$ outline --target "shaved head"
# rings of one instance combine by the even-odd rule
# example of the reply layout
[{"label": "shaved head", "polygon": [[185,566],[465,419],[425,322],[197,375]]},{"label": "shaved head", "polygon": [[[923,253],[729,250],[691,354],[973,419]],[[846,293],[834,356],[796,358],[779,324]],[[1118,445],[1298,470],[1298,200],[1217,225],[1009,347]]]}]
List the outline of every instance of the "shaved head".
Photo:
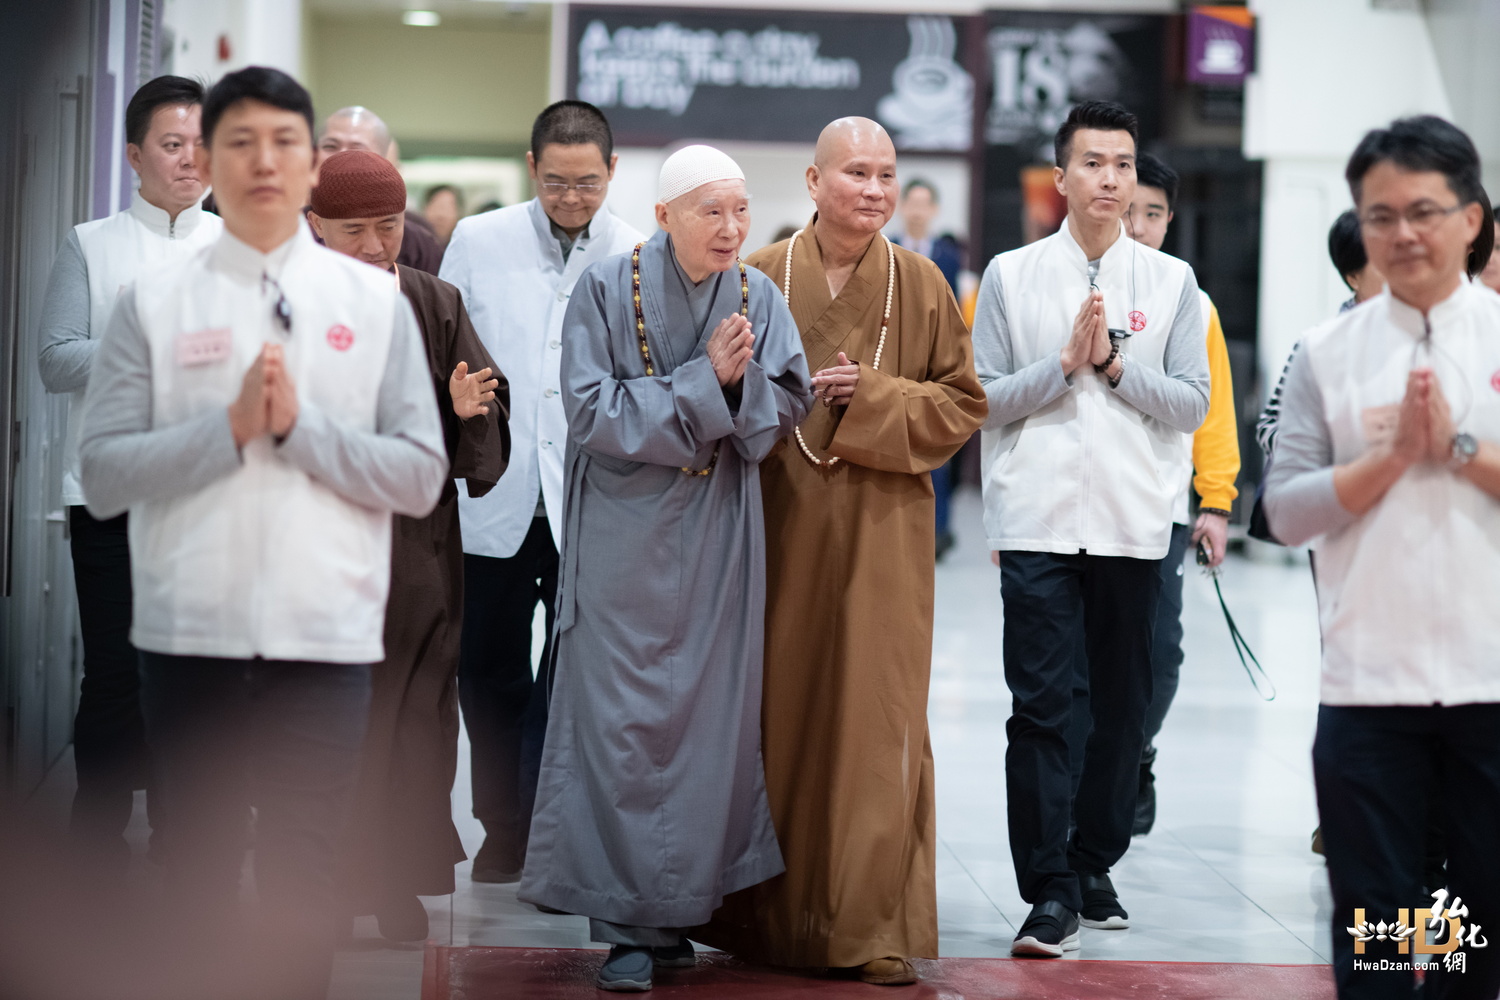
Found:
[{"label": "shaved head", "polygon": [[895,160],[895,151],[893,143],[883,126],[868,118],[852,116],[838,119],[825,126],[818,138],[814,154],[814,165],[825,170],[831,162],[846,157],[851,150],[857,149],[868,152],[888,153],[889,159]]},{"label": "shaved head", "polygon": [[837,231],[852,240],[872,238],[890,219],[895,209],[899,193],[896,180],[896,152],[892,141],[884,128],[876,122],[863,117],[845,117],[832,122],[822,130],[816,146],[813,163],[806,172],[809,195],[817,206],[819,233]]},{"label": "shaved head", "polygon": [[317,148],[319,160],[332,154],[347,149],[362,149],[384,156],[388,155],[393,140],[389,129],[382,119],[367,108],[360,106],[350,106],[336,111],[326,119],[320,132]]}]

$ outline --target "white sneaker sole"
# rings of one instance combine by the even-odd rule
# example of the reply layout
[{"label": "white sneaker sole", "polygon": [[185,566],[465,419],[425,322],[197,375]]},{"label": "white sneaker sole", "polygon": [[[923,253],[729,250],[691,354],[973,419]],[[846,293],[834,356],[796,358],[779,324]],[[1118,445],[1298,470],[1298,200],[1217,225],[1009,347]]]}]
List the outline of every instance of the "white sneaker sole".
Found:
[{"label": "white sneaker sole", "polygon": [[652,980],[648,979],[644,981],[634,980],[618,980],[606,981],[601,978],[596,980],[596,989],[613,992],[643,992],[650,991],[653,986]]},{"label": "white sneaker sole", "polygon": [[1080,934],[1076,930],[1059,944],[1044,943],[1029,935],[1015,938],[1011,951],[1012,956],[1053,958],[1060,957],[1066,952],[1080,950]]},{"label": "white sneaker sole", "polygon": [[1080,917],[1080,922],[1083,927],[1106,930],[1113,930],[1128,929],[1130,925],[1128,917],[1113,915],[1103,920],[1095,920],[1084,917]]}]

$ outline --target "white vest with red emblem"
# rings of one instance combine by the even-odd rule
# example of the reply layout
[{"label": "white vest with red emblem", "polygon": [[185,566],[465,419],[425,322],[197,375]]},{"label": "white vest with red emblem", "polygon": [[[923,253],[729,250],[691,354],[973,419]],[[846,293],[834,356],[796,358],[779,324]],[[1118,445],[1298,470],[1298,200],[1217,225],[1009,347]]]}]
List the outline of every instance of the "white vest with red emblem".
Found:
[{"label": "white vest with red emblem", "polygon": [[[135,604],[132,639],[139,648],[167,654],[356,663],[380,661],[390,568],[391,514],[355,505],[276,454],[270,438],[262,436],[243,447],[241,467],[196,493],[132,506],[129,522]],[[315,244],[304,223],[292,241],[267,257],[227,233],[181,267],[141,279],[136,286],[138,320],[151,348],[153,427],[170,426],[228,406],[238,395],[245,372],[267,342],[281,343],[299,396],[345,426],[375,431],[378,389],[389,355],[399,294],[394,276]],[[290,333],[275,319],[275,303],[283,294],[291,312]]]},{"label": "white vest with red emblem", "polygon": [[[1167,553],[1180,479],[1183,433],[1133,407],[1087,366],[1072,376],[1070,390],[1028,416],[982,436],[987,540],[992,549],[1160,559]],[[1077,314],[1090,289],[1089,261],[1064,224],[1056,234],[997,257],[1014,372],[1055,354],[1068,342]],[[1165,346],[1191,273],[1187,263],[1133,241],[1121,226],[1120,236],[1102,256],[1095,283],[1103,294],[1108,325],[1132,334],[1120,342],[1127,365],[1163,372]]]}]

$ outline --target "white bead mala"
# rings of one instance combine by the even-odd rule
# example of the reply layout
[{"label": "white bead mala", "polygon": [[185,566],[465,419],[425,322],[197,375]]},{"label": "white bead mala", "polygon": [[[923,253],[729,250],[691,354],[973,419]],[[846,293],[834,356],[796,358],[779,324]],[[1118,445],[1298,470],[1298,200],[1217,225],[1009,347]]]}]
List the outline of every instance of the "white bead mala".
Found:
[{"label": "white bead mala", "polygon": [[[894,246],[882,232],[881,237],[885,241],[888,259],[888,280],[881,329],[876,351],[871,366],[872,370],[878,370],[887,336],[889,320],[892,307],[895,279]],[[783,291],[784,297],[790,307],[790,295],[793,253],[797,240],[805,230],[798,229],[790,239],[785,260]],[[831,467],[841,460],[837,457],[831,457],[825,461],[818,458],[813,454],[806,442],[799,426],[794,429],[794,434],[803,453],[814,465]]]}]

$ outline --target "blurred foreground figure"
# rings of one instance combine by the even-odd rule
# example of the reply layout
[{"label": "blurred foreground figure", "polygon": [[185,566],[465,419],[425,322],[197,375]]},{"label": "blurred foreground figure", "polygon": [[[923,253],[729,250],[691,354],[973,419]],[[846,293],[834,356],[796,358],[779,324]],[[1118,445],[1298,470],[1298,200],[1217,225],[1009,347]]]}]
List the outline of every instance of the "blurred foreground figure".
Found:
[{"label": "blurred foreground figure", "polygon": [[[439,496],[448,468],[428,367],[411,308],[391,276],[318,246],[301,219],[313,178],[312,111],[308,92],[281,71],[253,67],[224,76],[209,92],[203,109],[204,157],[226,225],[223,236],[176,271],[146,275],[124,292],[98,353],[86,398],[80,449],[83,481],[91,512],[102,519],[129,510],[135,593],[132,640],[142,654],[143,707],[159,780],[171,805],[172,844],[165,871],[177,968],[202,973],[182,991],[193,997],[321,998],[327,991],[335,933],[335,853],[354,786],[370,703],[370,664],[381,661],[393,513],[425,517]],[[260,905],[256,957],[242,969],[214,965],[239,945],[235,916],[249,805],[255,807],[254,863]]]},{"label": "blurred foreground figure", "polygon": [[[153,269],[178,266],[220,236],[220,218],[201,210],[204,185],[195,160],[200,147],[201,84],[181,77],[161,76],[143,85],[130,100],[125,112],[126,156],[141,181],[129,207],[108,218],[79,225],[69,234],[54,263],[43,307],[39,371],[49,393],[71,393],[61,499],[67,508],[84,657],[84,673],[73,737],[77,782],[70,827],[95,875],[123,875],[130,854],[122,835],[131,817],[134,789],[149,785],[149,762],[140,707],[138,656],[130,642],[131,572],[127,514],[100,521],[87,512],[76,453],[83,401],[93,361],[122,288]],[[154,849],[160,846],[163,829],[159,795],[149,794]]]},{"label": "blurred foreground figure", "polygon": [[771,455],[762,469],[768,534],[766,691],[763,716],[767,787],[787,874],[725,902],[706,941],[758,960],[783,965],[857,967],[866,982],[895,985],[916,980],[911,957],[937,957],[934,779],[927,720],[934,603],[934,510],[930,476],[979,428],[987,405],[975,374],[968,333],[941,270],[917,253],[893,247],[879,232],[892,216],[898,195],[895,150],[883,127],[867,119],[846,117],[825,127],[805,179],[817,212],[804,230],[749,257],[786,296],[806,350],[819,403],[793,439]]},{"label": "blurred foreground figure", "polygon": [[[469,739],[473,812],[487,833],[470,871],[475,882],[512,883],[520,880],[545,728],[563,511],[563,457],[568,431],[559,374],[565,310],[576,283],[590,263],[628,250],[644,237],[604,207],[617,159],[608,122],[598,109],[582,101],[559,101],[544,109],[534,121],[527,161],[537,196],[528,202],[459,221],[444,258],[442,277],[461,291],[479,337],[510,380],[511,466],[496,488],[483,497],[458,497],[463,530],[464,620],[459,686],[462,712]],[[544,609],[546,635],[535,680],[533,673],[533,621],[539,603]]]},{"label": "blurred foreground figure", "polygon": [[784,870],[766,801],[759,728],[765,597],[765,547],[759,463],[806,413],[811,400],[806,365],[790,314],[772,282],[737,259],[750,221],[743,173],[730,157],[710,146],[688,146],[662,164],[656,215],[662,231],[630,253],[595,263],[583,276],[566,313],[561,374],[569,431],[555,678],[535,810],[519,899],[590,917],[591,939],[614,945],[597,981],[603,990],[649,990],[654,965],[691,966],[695,958],[683,930],[706,922],[725,894],[768,879]]},{"label": "blurred foreground figure", "polygon": [[[1334,973],[1341,1000],[1413,997],[1412,962],[1428,963],[1422,997],[1493,1000],[1500,991],[1500,950],[1488,946],[1500,924],[1500,874],[1500,635],[1495,603],[1500,590],[1500,340],[1500,298],[1467,279],[1481,271],[1494,251],[1495,231],[1476,150],[1468,136],[1441,118],[1404,118],[1364,136],[1345,168],[1370,262],[1384,277],[1388,290],[1306,334],[1288,369],[1265,500],[1271,531],[1289,546],[1314,542],[1324,663],[1313,765],[1333,902]],[[1446,878],[1434,890],[1423,882],[1429,836],[1447,826]],[[1411,940],[1380,940],[1364,928],[1384,921],[1417,928]],[[1429,825],[1430,802],[1444,822]],[[1437,941],[1427,944],[1429,910]]]},{"label": "blurred foreground figure", "polygon": [[416,314],[444,434],[450,468],[438,506],[427,518],[395,517],[384,660],[373,667],[371,711],[341,882],[355,913],[375,913],[383,937],[399,941],[426,939],[429,921],[419,895],[444,895],[454,891],[454,865],[465,857],[451,814],[450,793],[456,772],[459,719],[457,677],[463,602],[463,570],[456,479],[466,479],[469,496],[483,496],[498,482],[508,456],[507,387],[473,329],[457,288],[435,277],[394,263],[402,243],[406,190],[400,174],[386,159],[372,152],[349,150],[324,159],[311,200],[310,224],[327,247],[392,273]]}]

